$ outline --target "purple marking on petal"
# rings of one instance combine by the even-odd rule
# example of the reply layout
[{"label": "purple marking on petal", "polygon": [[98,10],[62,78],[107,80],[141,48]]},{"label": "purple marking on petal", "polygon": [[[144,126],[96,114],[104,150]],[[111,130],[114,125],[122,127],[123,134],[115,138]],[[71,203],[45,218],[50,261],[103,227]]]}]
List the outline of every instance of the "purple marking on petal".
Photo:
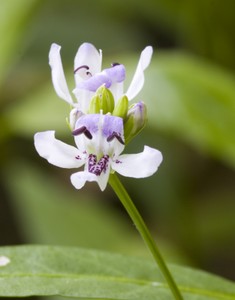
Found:
[{"label": "purple marking on petal", "polygon": [[95,176],[100,176],[103,171],[105,173],[107,169],[109,160],[109,156],[108,155],[104,155],[97,163],[97,156],[93,154],[90,154],[88,158],[88,171],[91,173],[97,175]]},{"label": "purple marking on petal", "polygon": [[100,86],[105,85],[106,88],[108,88],[111,86],[112,82],[111,80],[105,73],[101,72],[102,73],[98,73],[88,79],[84,81],[79,82],[76,87],[76,88],[88,90],[93,92],[97,92],[96,91]]},{"label": "purple marking on petal", "polygon": [[80,117],[77,121],[75,126],[75,130],[73,131],[79,130],[79,128],[85,127],[90,133],[91,135],[97,132],[98,130],[98,126],[100,118],[100,114],[87,114],[89,115],[84,115]]},{"label": "purple marking on petal", "polygon": [[108,138],[109,137],[115,132],[118,136],[122,137],[123,135],[123,118],[107,115],[104,116],[103,128],[103,132],[104,136]]},{"label": "purple marking on petal", "polygon": [[115,159],[115,163],[119,164],[123,162],[117,159],[116,161]]},{"label": "purple marking on petal", "polygon": [[105,74],[106,74],[107,77],[110,78],[110,79],[112,83],[121,82],[125,80],[125,76],[126,74],[124,65],[120,64],[116,64],[114,63],[112,67],[107,69],[105,69],[101,72]]},{"label": "purple marking on petal", "polygon": [[[113,67],[106,69],[99,73],[97,73],[93,76],[89,78],[86,80],[82,81],[77,84],[76,88],[89,90],[90,91],[95,92],[100,86],[105,85],[106,88],[109,88],[112,84],[113,83],[119,83],[125,80],[125,76],[126,74],[124,65],[114,63]],[[88,67],[84,65],[80,67],[75,70],[76,72],[81,69]],[[88,75],[90,75],[90,72],[88,72]]]}]

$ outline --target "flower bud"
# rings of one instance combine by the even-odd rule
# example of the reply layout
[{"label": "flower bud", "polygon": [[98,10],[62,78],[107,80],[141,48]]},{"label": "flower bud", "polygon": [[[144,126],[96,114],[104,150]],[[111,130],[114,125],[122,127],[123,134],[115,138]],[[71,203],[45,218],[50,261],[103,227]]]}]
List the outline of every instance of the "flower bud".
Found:
[{"label": "flower bud", "polygon": [[129,108],[126,119],[124,125],[124,130],[125,142],[126,144],[134,137],[143,129],[147,122],[147,109],[144,103],[145,102],[139,102],[135,104],[134,104]]},{"label": "flower bud", "polygon": [[116,105],[115,106],[112,114],[113,116],[117,116],[122,118],[125,119],[127,115],[129,102],[127,96],[123,95],[125,96],[123,96],[118,100]]},{"label": "flower bud", "polygon": [[89,107],[88,113],[91,114],[95,114],[100,113],[101,109],[102,110],[104,114],[109,113],[110,112],[111,114],[114,108],[114,98],[110,90],[106,88],[104,87],[106,86],[101,86],[101,87],[97,89],[96,93],[91,100]]},{"label": "flower bud", "polygon": [[76,108],[72,109],[69,116],[69,121],[67,118],[67,123],[71,131],[73,131],[75,127],[76,121],[83,115],[82,111],[81,111]]}]

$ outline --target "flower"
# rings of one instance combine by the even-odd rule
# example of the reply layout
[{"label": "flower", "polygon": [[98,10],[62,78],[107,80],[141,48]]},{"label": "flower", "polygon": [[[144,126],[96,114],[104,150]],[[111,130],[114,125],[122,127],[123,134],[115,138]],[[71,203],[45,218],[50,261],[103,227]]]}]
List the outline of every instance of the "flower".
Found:
[{"label": "flower", "polygon": [[[54,43],[51,46],[49,54],[49,62],[52,72],[52,79],[55,90],[58,96],[73,106],[86,113],[89,106],[90,100],[98,88],[103,85],[107,88],[109,88],[113,95],[116,103],[120,97],[124,95],[123,88],[123,83],[125,79],[125,69],[124,65],[116,63],[112,64],[111,68],[101,70],[102,58],[102,50],[98,51],[91,43],[83,43],[79,48],[75,57],[74,64],[75,88],[73,92],[78,102],[75,104],[70,94],[64,73],[60,55],[61,46]],[[148,66],[150,62],[152,54],[152,46],[147,46],[142,52],[132,81],[125,95],[131,100],[139,93],[143,86],[144,82],[144,71]]]},{"label": "flower", "polygon": [[36,149],[40,156],[48,160],[49,163],[62,168],[81,168],[84,164],[84,170],[75,173],[71,175],[71,181],[75,188],[79,189],[83,187],[87,181],[96,181],[102,191],[106,188],[110,173],[115,171],[122,175],[127,177],[142,178],[150,176],[156,172],[162,160],[162,156],[161,152],[155,149],[145,146],[143,152],[136,154],[127,154],[121,155],[125,147],[124,142],[124,138],[123,119],[109,114],[104,115],[102,114],[84,114],[79,117],[76,122],[75,128],[72,132],[74,136],[76,147],[66,144],[55,138],[55,131],[48,131],[36,133],[34,139]]}]

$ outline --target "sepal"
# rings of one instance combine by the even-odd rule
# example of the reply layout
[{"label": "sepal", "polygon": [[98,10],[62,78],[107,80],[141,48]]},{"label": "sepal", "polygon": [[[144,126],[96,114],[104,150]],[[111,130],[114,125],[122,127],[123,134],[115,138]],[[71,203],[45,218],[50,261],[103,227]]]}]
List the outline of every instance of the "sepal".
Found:
[{"label": "sepal", "polygon": [[141,101],[132,105],[129,109],[127,115],[124,125],[124,132],[125,140],[126,144],[130,142],[130,140],[140,133],[140,132],[145,126],[147,122],[147,109],[145,104]]}]

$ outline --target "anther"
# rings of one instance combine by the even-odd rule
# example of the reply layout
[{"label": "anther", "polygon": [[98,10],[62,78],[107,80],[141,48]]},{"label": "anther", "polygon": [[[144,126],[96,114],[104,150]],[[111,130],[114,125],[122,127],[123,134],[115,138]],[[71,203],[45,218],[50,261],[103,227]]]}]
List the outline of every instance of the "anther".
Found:
[{"label": "anther", "polygon": [[115,138],[122,144],[124,145],[124,141],[123,140],[119,134],[115,132],[114,132],[109,136],[107,138],[107,142],[110,142]]},{"label": "anther", "polygon": [[89,130],[86,130],[88,129],[84,126],[83,126],[79,128],[74,130],[73,132],[72,130],[72,135],[76,136],[82,134],[84,134],[88,139],[92,139],[92,135]]},{"label": "anther", "polygon": [[115,62],[114,62],[110,65],[113,67],[118,66],[116,65],[121,65],[119,63]]},{"label": "anther", "polygon": [[[89,70],[89,67],[87,65],[83,65],[79,67],[74,70],[74,74],[81,69],[84,69]],[[90,71],[89,73],[91,74]]]}]

